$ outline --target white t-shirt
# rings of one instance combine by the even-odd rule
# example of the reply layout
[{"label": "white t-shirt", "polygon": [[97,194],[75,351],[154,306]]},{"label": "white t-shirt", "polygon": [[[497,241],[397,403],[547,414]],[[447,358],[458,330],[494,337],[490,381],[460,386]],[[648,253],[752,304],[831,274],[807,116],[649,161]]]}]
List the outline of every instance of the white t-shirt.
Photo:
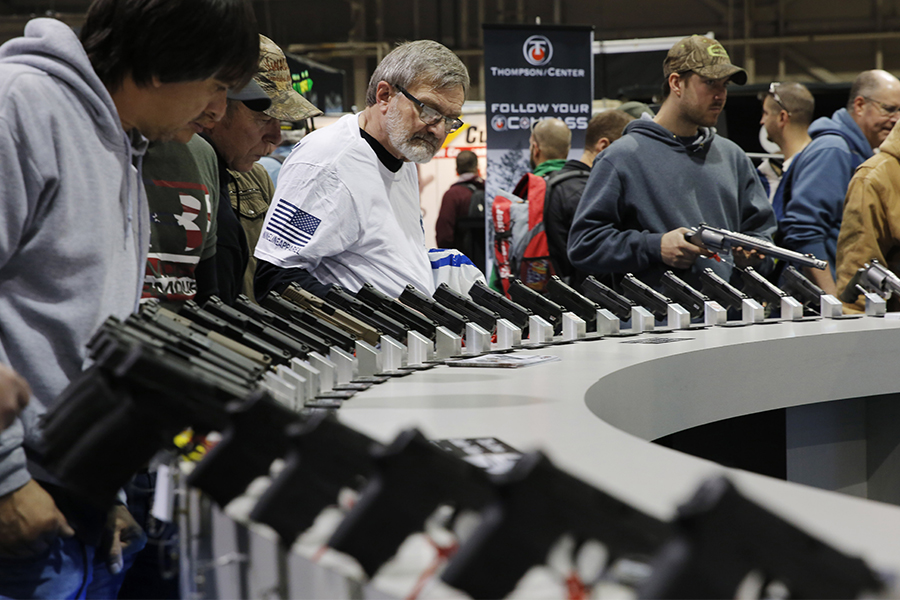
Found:
[{"label": "white t-shirt", "polygon": [[406,161],[396,174],[384,166],[366,140],[361,137],[357,115],[347,115],[334,124],[306,136],[286,159],[280,172],[274,200],[267,213],[263,230],[255,251],[257,258],[284,268],[300,267],[307,270],[323,283],[335,283],[355,293],[367,281],[384,293],[397,297],[409,283],[430,296],[435,290],[421,222],[418,181],[416,165]]}]

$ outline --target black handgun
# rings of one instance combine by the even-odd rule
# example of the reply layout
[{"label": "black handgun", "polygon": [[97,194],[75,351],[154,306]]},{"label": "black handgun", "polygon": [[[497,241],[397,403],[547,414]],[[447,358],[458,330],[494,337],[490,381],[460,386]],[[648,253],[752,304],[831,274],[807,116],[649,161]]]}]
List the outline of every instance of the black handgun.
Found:
[{"label": "black handgun", "polygon": [[541,317],[553,326],[554,335],[562,332],[562,318],[563,308],[555,302],[545,297],[538,292],[530,288],[517,279],[513,279],[510,283],[508,293],[513,302],[531,310],[534,314]]},{"label": "black handgun", "polygon": [[107,508],[114,502],[118,490],[161,449],[170,443],[177,433],[188,427],[203,431],[220,430],[227,425],[226,403],[249,394],[248,388],[236,386],[160,349],[136,343],[127,335],[117,336],[115,322],[108,322],[92,353],[93,366],[70,383],[42,419],[44,435],[40,450],[41,464],[78,495],[100,508]]},{"label": "black handgun", "polygon": [[360,289],[356,294],[356,298],[361,301],[393,318],[430,339],[434,339],[438,323],[415,310],[381,292],[367,282]]},{"label": "black handgun", "polygon": [[690,312],[692,318],[699,318],[704,316],[705,312],[705,303],[711,299],[703,294],[679,278],[671,271],[666,271],[661,277],[660,281],[663,287],[671,298]]},{"label": "black handgun", "polygon": [[229,424],[222,433],[222,438],[195,467],[188,477],[187,482],[207,494],[222,508],[245,491],[248,485],[256,478],[267,474],[273,461],[284,456],[288,450],[286,427],[301,420],[298,414],[273,400],[265,390],[257,389],[243,400],[230,403],[226,408],[229,418]]},{"label": "black handgun", "polygon": [[731,308],[737,310],[741,310],[743,300],[748,299],[748,296],[734,287],[719,276],[710,268],[705,268],[699,275],[701,281],[703,293],[709,296],[727,308]]},{"label": "black handgun", "polygon": [[493,290],[480,281],[476,281],[468,291],[469,295],[475,303],[495,312],[503,318],[509,321],[515,326],[523,330],[523,335],[527,330],[530,316],[534,313],[529,309],[519,305]]},{"label": "black handgun", "polygon": [[597,302],[603,308],[608,310],[620,320],[626,321],[631,318],[631,311],[637,304],[599,281],[593,276],[588,276],[581,286],[586,297]]},{"label": "black handgun", "polygon": [[788,265],[783,272],[783,289],[803,304],[808,309],[818,314],[821,304],[821,297],[825,292],[791,265]]},{"label": "black handgun", "polygon": [[291,424],[286,430],[289,447],[284,466],[260,498],[250,514],[252,520],[269,525],[277,532],[285,545],[290,546],[300,534],[311,526],[323,509],[337,502],[339,490],[346,487],[359,489],[373,468],[371,449],[379,445],[369,437],[341,423],[333,415],[315,414],[302,423]]},{"label": "black handgun", "polygon": [[629,298],[650,311],[658,319],[662,319],[667,318],[668,312],[668,305],[672,304],[672,300],[648,286],[643,282],[638,279],[631,273],[624,274],[621,284],[625,296]]},{"label": "black handgun", "polygon": [[287,319],[252,302],[247,296],[239,295],[234,305],[235,309],[262,322],[266,323],[295,339],[312,350],[326,355],[331,347],[329,341],[309,329]]},{"label": "black handgun", "polygon": [[489,332],[493,331],[496,326],[496,322],[500,317],[498,313],[487,309],[451,289],[446,283],[441,283],[437,288],[433,296],[434,300],[456,311]]},{"label": "black handgun", "polygon": [[782,298],[788,297],[788,294],[770,282],[751,267],[747,267],[743,269],[735,267],[739,272],[744,285],[743,289],[745,293],[762,304],[766,305],[776,312],[780,312],[781,302]]},{"label": "black handgun", "polygon": [[750,572],[755,571],[766,581],[779,581],[787,587],[789,598],[855,598],[874,595],[884,587],[883,581],[859,558],[849,556],[829,546],[741,495],[727,479],[722,477],[705,482],[690,501],[679,508],[676,523],[679,534],[662,547],[651,565],[652,573],[638,591],[639,598],[718,598],[735,597],[741,583]]},{"label": "black handgun", "polygon": [[575,314],[587,324],[589,329],[595,328],[597,312],[602,306],[582,295],[555,275],[548,280],[547,289],[549,299],[564,307],[564,309]]},{"label": "black handgun", "polygon": [[461,336],[465,334],[466,323],[468,318],[428,297],[409,283],[401,293],[399,300],[418,311],[430,319],[438,323],[454,333]]},{"label": "black handgun", "polygon": [[900,294],[900,278],[884,266],[877,259],[872,259],[856,272],[840,295],[840,300],[847,303],[855,303],[863,290],[876,293],[886,300],[893,294]]},{"label": "black handgun", "polygon": [[270,292],[259,302],[263,307],[286,319],[290,322],[294,322],[302,327],[310,329],[317,335],[326,340],[330,346],[335,346],[348,352],[354,352],[356,337],[331,324],[321,320],[298,305],[286,299],[274,292]]},{"label": "black handgun", "polygon": [[340,524],[328,543],[330,547],[355,557],[370,578],[391,558],[409,535],[424,530],[426,520],[440,505],[450,505],[458,509],[480,510],[493,498],[494,490],[485,471],[445,451],[431,443],[417,429],[403,431],[389,446],[379,449],[375,454],[375,469],[355,506]]},{"label": "black handgun", "polygon": [[288,350],[293,357],[306,358],[311,349],[300,341],[261,321],[252,316],[224,303],[217,297],[213,296],[204,304],[203,308],[210,313],[221,318],[242,330],[253,334],[280,348]]},{"label": "black handgun", "polygon": [[[171,314],[177,319],[170,319],[163,311],[150,310],[144,305],[138,314],[129,315],[122,324],[123,330],[128,332],[142,343],[157,346],[200,366],[209,370],[220,369],[228,374],[224,377],[233,377],[243,384],[247,384],[258,379],[267,368],[269,363],[256,361],[210,338],[207,331],[187,320],[188,325],[177,320],[178,315]],[[91,348],[90,342],[87,347]]]},{"label": "black handgun", "polygon": [[204,310],[195,301],[189,300],[179,309],[179,314],[193,321],[201,326],[232,340],[236,341],[264,354],[269,355],[275,364],[287,364],[292,357],[289,351],[268,342],[251,333],[246,332],[222,319]]},{"label": "black handgun", "polygon": [[357,318],[368,323],[383,333],[402,343],[406,343],[409,327],[371,306],[361,301],[349,293],[340,286],[335,284],[330,287],[325,299]]},{"label": "black handgun", "polygon": [[503,598],[512,591],[521,577],[534,565],[544,564],[551,546],[564,534],[571,534],[581,541],[595,539],[604,545],[613,559],[626,555],[651,556],[671,534],[669,526],[557,468],[539,451],[523,456],[506,474],[490,477],[497,489],[496,498],[482,512],[482,522],[464,543],[440,577],[443,581],[475,598]]}]

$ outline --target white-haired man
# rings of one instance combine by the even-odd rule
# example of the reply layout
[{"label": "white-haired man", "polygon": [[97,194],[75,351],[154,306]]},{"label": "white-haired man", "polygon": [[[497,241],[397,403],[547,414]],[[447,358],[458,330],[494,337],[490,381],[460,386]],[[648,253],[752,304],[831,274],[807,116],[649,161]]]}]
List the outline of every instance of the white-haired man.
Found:
[{"label": "white-haired man", "polygon": [[324,294],[332,283],[356,292],[367,281],[383,292],[397,297],[408,283],[429,294],[435,288],[421,224],[416,163],[428,163],[448,135],[463,125],[459,118],[469,83],[467,69],[451,51],[437,42],[425,40],[403,44],[386,56],[373,74],[367,90],[366,108],[304,138],[284,163],[279,175],[274,203],[269,210],[255,254],[258,260],[255,290],[259,299],[272,290],[281,291],[293,281],[316,294]]}]

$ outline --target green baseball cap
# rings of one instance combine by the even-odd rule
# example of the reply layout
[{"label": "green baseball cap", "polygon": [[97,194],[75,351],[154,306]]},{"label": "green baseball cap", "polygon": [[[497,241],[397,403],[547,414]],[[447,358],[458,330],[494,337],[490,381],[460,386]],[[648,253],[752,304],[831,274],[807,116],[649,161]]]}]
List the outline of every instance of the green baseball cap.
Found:
[{"label": "green baseball cap", "polygon": [[728,76],[735,84],[744,85],[747,80],[747,72],[743,69],[732,64],[725,48],[717,41],[701,35],[693,35],[677,42],[669,51],[663,63],[664,76],[668,78],[669,74],[690,71],[711,79],[720,79]]}]

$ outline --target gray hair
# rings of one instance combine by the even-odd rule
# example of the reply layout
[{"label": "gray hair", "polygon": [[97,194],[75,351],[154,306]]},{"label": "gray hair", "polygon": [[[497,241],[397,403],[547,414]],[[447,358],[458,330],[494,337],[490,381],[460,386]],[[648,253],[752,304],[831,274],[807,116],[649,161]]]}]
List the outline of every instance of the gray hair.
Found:
[{"label": "gray hair", "polygon": [[442,44],[431,40],[420,40],[401,44],[386,56],[376,68],[369,82],[366,97],[366,106],[373,106],[376,102],[376,91],[378,84],[382,81],[409,89],[423,84],[438,90],[446,90],[462,86],[464,94],[467,94],[470,81],[466,67],[456,55]]},{"label": "gray hair", "polygon": [[852,110],[856,98],[859,97],[869,98],[881,91],[882,88],[890,84],[892,79],[896,82],[896,78],[891,74],[882,70],[869,70],[861,73],[857,76],[852,85],[847,105],[847,110]]}]

